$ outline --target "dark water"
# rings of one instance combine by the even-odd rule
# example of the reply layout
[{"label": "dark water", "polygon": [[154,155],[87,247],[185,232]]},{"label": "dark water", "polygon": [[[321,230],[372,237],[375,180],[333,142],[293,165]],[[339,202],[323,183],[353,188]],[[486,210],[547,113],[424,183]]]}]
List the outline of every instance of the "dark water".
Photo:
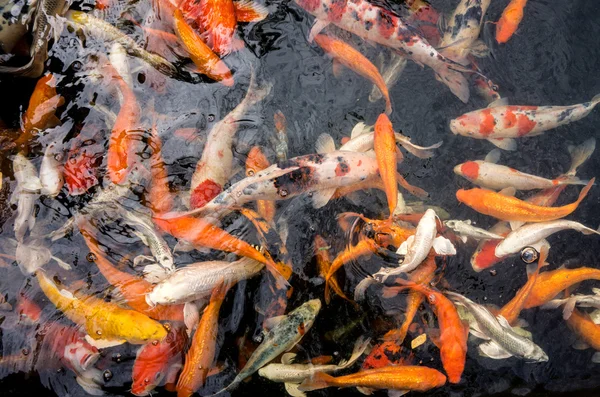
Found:
[{"label": "dark water", "polygon": [[[218,84],[191,84],[165,79],[136,60],[129,60],[133,72],[135,93],[142,107],[171,117],[159,121],[158,128],[173,190],[186,190],[202,150],[206,133],[244,97],[251,65],[256,69],[260,80],[273,83],[272,95],[252,112],[238,133],[234,153],[240,166],[253,144],[268,147],[274,130],[273,113],[280,109],[288,120],[289,157],[313,153],[316,137],[327,131],[338,143],[359,120],[373,125],[384,105],[367,101],[372,84],[348,70],[338,80],[333,76],[331,62],[320,49],[306,40],[313,18],[291,2],[267,2],[271,15],[263,22],[238,27],[247,48],[225,58],[239,82],[233,90]],[[498,47],[493,40],[494,25],[486,24],[481,34],[493,52],[479,63],[480,69],[498,85],[500,94],[515,105],[564,105],[585,102],[600,92],[600,3],[588,0],[529,0],[520,29],[507,45]],[[468,160],[482,159],[493,147],[489,143],[450,134],[448,120],[487,104],[475,94],[466,106],[434,79],[431,71],[410,62],[391,93],[394,110],[390,120],[417,144],[428,145],[443,140],[443,145],[432,159],[422,160],[407,156],[400,169],[407,180],[431,193],[429,203],[444,208],[455,219],[470,219],[485,228],[495,221],[457,204],[455,191],[469,184],[452,173],[453,166]],[[575,350],[570,346],[576,339],[562,319],[560,311],[524,310],[523,315],[535,340],[549,355],[548,363],[532,364],[513,359],[497,361],[480,358],[471,344],[462,383],[426,393],[433,396],[485,396],[490,395],[573,396],[600,395],[600,366],[591,362],[592,350]],[[339,251],[347,241],[336,222],[337,213],[355,211],[373,217],[382,216],[388,207],[382,192],[367,191],[361,195],[363,206],[354,206],[342,198],[317,211],[302,197],[278,203],[278,215],[289,220],[288,248],[297,274],[291,281],[295,288],[288,309],[323,294],[323,288],[309,281],[316,275],[312,243],[316,232],[324,236]],[[59,79],[58,90],[67,100],[59,112],[63,123],[103,123],[103,115],[90,108],[91,100],[116,110],[119,104],[109,90],[84,78],[93,69],[93,53],[108,51],[103,42],[87,38],[84,49],[75,34],[65,31],[52,49],[48,69]],[[364,334],[377,339],[395,323],[384,311],[389,304],[371,290],[358,312],[340,298],[323,307],[316,323],[299,345],[299,355],[309,357],[339,353],[346,357],[357,337]],[[221,311],[218,361],[226,363],[226,370],[209,380],[201,395],[210,395],[231,381],[236,371],[239,337],[258,335],[261,316],[255,311],[269,278],[262,276],[240,283],[228,297]],[[519,140],[518,152],[502,152],[502,163],[532,174],[553,178],[569,168],[568,144],[577,144],[597,135],[600,115],[596,109],[587,118],[537,137]],[[25,278],[16,265],[7,259],[8,265],[0,269],[0,291],[15,308],[22,293],[43,307],[40,323],[31,327],[18,324],[16,311],[0,312],[0,353],[6,357],[38,344],[41,324],[48,321],[71,324],[47,301],[32,277]],[[468,261],[475,247],[460,245],[457,256],[449,259],[444,277],[453,289],[480,303],[504,305],[526,281],[523,263],[516,257],[496,266],[497,274],[473,272]],[[0,395],[84,395],[70,370],[38,367],[31,374],[0,368]],[[48,264],[62,279],[86,285],[85,293],[102,295],[108,284],[93,264],[85,260],[88,250],[79,232],[52,245],[52,253],[75,267],[70,273]],[[548,238],[552,246],[549,259],[552,270],[560,265],[598,267],[599,239],[563,231]],[[106,394],[127,395],[137,346],[124,345],[104,350],[96,367],[108,375],[104,387]],[[64,189],[56,200],[44,197],[38,202],[37,223],[44,234],[61,226],[73,212],[93,196],[94,188],[86,195],[71,198]],[[7,125],[18,126],[19,114],[24,111],[35,82],[0,75],[0,117]],[[16,183],[11,176],[11,153],[2,156],[3,187],[0,194],[1,252],[9,255],[15,208],[6,202]],[[121,224],[102,229],[113,241],[113,260],[144,250],[142,243]],[[571,218],[594,228],[600,223],[600,192],[596,186]],[[285,392],[281,386],[255,375],[231,395],[281,395]],[[105,19],[116,24],[122,11],[129,9],[137,18],[148,12],[148,4],[119,2],[108,10]],[[224,224],[230,232],[255,244],[254,231],[245,221],[233,218]],[[441,370],[438,350],[429,342],[417,357],[425,363]],[[214,251],[209,255],[195,252],[175,255],[177,265],[224,256]],[[596,152],[578,172],[584,180],[595,176],[600,167],[600,157]],[[107,146],[110,123],[93,137],[100,160]],[[373,48],[353,37],[350,41],[372,60],[384,48]],[[496,21],[507,2],[493,0],[485,21]],[[177,128],[197,128],[197,139],[187,140],[173,134]],[[353,389],[328,389],[310,395],[360,395]],[[350,296],[358,280],[358,275],[348,271],[343,285]],[[579,190],[570,186],[556,204],[570,203],[576,198]],[[451,12],[457,1],[431,1],[441,13]],[[133,24],[122,23],[122,28],[138,40],[142,33]],[[347,332],[333,332],[358,318],[365,319]],[[34,161],[39,167],[42,151],[40,146],[32,148]],[[158,395],[169,395],[163,388],[157,388]],[[591,282],[579,289],[588,293]],[[91,5],[78,4],[84,10]],[[167,238],[172,248],[175,240]]]}]

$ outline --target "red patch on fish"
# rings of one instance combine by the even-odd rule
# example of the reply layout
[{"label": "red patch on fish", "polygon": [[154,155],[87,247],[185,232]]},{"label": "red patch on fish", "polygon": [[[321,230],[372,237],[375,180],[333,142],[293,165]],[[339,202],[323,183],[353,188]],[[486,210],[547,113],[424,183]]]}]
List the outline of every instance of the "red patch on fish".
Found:
[{"label": "red patch on fish", "polygon": [[99,182],[96,175],[97,169],[95,162],[96,162],[96,158],[84,152],[77,156],[69,159],[64,166],[64,171],[65,183],[71,196],[80,195],[85,193],[92,187],[98,184]]},{"label": "red patch on fish", "polygon": [[309,12],[315,11],[319,6],[322,2],[319,0],[298,0],[297,3],[303,8]]},{"label": "red patch on fish", "polygon": [[537,124],[536,122],[529,119],[530,118],[523,114],[520,114],[517,118],[518,135],[523,136],[527,134],[534,129]]},{"label": "red patch on fish", "polygon": [[190,207],[193,209],[202,207],[208,203],[222,191],[222,186],[216,183],[209,179],[207,179],[198,185],[194,190],[191,195],[190,200]]},{"label": "red patch on fish", "polygon": [[350,170],[350,168],[346,162],[339,162],[337,166],[336,167],[335,172],[336,176],[340,177],[346,175]]},{"label": "red patch on fish", "polygon": [[461,166],[461,172],[467,179],[474,180],[478,178],[479,174],[479,165],[475,162],[470,161],[465,163]]},{"label": "red patch on fish", "polygon": [[517,124],[517,118],[515,114],[510,110],[507,110],[507,111],[504,117],[505,128],[510,128]]},{"label": "red patch on fish", "polygon": [[473,268],[479,271],[486,269],[501,261],[504,257],[498,258],[495,254],[495,250],[501,241],[502,240],[490,240],[483,243],[482,248],[479,252],[477,252],[474,259]]},{"label": "red patch on fish", "polygon": [[397,18],[391,13],[387,11],[382,9],[379,14],[378,21],[377,25],[379,32],[383,37],[388,38],[397,31],[398,22]]},{"label": "red patch on fish", "polygon": [[486,109],[481,112],[481,117],[482,117],[480,125],[479,132],[484,135],[489,135],[493,133],[496,124],[494,116],[491,113],[491,109]]},{"label": "red patch on fish", "polygon": [[342,18],[346,10],[347,4],[347,0],[331,0],[331,1],[328,7],[326,7],[326,11],[328,16],[328,20],[332,22],[339,22]]}]

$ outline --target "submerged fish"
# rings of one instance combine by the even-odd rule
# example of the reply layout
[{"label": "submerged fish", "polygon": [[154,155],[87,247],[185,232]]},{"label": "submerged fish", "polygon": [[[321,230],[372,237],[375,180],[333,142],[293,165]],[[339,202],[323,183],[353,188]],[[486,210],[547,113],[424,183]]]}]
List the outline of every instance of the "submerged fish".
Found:
[{"label": "submerged fish", "polygon": [[504,239],[504,236],[498,234],[472,225],[472,221],[468,220],[463,221],[459,220],[448,220],[444,221],[444,225],[449,228],[453,230],[456,234],[465,239],[462,241],[465,242],[467,238],[471,238],[477,240],[500,240]]},{"label": "submerged fish", "polygon": [[223,391],[230,390],[257,371],[266,365],[283,352],[289,350],[299,342],[302,338],[311,328],[321,308],[321,302],[317,299],[313,299],[303,304],[286,315],[282,317],[279,321],[265,336],[262,342],[257,348],[247,362],[244,368],[242,368],[230,385],[226,387]]},{"label": "submerged fish", "polygon": [[528,0],[511,0],[504,10],[499,21],[497,23],[495,38],[498,43],[502,44],[508,41],[516,31],[524,15],[524,8]]}]

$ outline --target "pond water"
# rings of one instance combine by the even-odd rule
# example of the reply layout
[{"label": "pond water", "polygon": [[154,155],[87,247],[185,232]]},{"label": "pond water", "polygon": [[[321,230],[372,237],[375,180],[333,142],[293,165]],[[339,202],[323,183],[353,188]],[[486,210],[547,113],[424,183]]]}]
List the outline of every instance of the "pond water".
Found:
[{"label": "pond water", "polygon": [[[39,171],[47,147],[56,142],[59,168],[74,173],[56,196],[33,194],[35,223],[22,239],[26,258],[37,249],[71,266],[68,271],[51,259],[42,272],[83,301],[87,295],[127,307],[117,289],[105,279],[79,228],[52,242],[51,235],[76,215],[92,221],[87,226],[111,264],[128,274],[141,277],[144,266],[133,262],[138,255],[152,255],[133,222],[114,208],[149,217],[148,179],[125,185],[125,195],[105,201],[97,212],[88,204],[111,186],[107,165],[107,153],[115,116],[119,114],[122,91],[105,66],[114,38],[66,27],[51,47],[44,72],[53,74],[57,92],[65,100],[56,108],[57,124],[17,146],[8,144],[23,133],[18,130],[37,80],[0,73],[0,119],[4,124],[2,132],[0,213],[0,294],[3,298],[0,314],[0,385],[1,395],[87,395],[75,378],[83,372],[64,363],[66,333],[78,328],[43,293],[34,274],[26,274],[15,258],[17,245],[14,227],[19,209],[12,196],[18,188],[12,162],[21,151]],[[152,129],[158,136],[176,211],[186,211],[192,177],[210,133],[245,97],[253,73],[260,87],[273,86],[267,96],[237,118],[232,161],[209,159],[213,166],[228,172],[226,188],[245,178],[244,166],[251,148],[259,146],[272,164],[277,161],[277,128],[274,116],[279,112],[286,117],[287,159],[314,153],[320,134],[329,133],[338,148],[359,121],[372,126],[384,109],[384,101],[369,102],[372,83],[347,68],[335,77],[331,58],[307,38],[315,18],[292,1],[267,1],[268,16],[263,21],[237,24],[237,34],[245,46],[222,58],[233,72],[234,86],[217,83],[204,76],[199,83],[166,77],[135,56],[125,56],[135,100],[141,107],[129,157],[150,170],[156,165],[156,143],[148,138]],[[352,212],[383,221],[389,216],[386,196],[382,190],[366,189],[348,199],[336,198],[316,210],[308,193],[276,202],[275,227],[284,238],[287,254],[271,231],[262,236],[240,211],[225,214],[217,224],[232,235],[253,245],[263,245],[276,259],[293,264],[289,299],[275,288],[274,278],[265,270],[232,286],[220,308],[213,369],[199,395],[210,396],[231,383],[261,339],[265,317],[287,313],[311,299],[321,299],[323,305],[312,327],[293,349],[301,363],[320,356],[333,356],[334,362],[348,358],[359,336],[369,337],[374,347],[385,333],[402,324],[406,292],[386,300],[379,285],[368,289],[364,300],[355,305],[334,295],[327,305],[315,255],[315,235],[323,236],[331,258],[357,243],[356,233],[365,233],[369,225],[351,220],[351,231],[340,228],[339,214]],[[484,18],[481,39],[490,47],[490,54],[476,61],[480,71],[498,86],[498,93],[512,105],[571,105],[589,101],[600,92],[600,4],[587,0],[529,0],[518,30],[508,43],[500,45],[494,39],[495,24],[508,2],[493,0]],[[456,201],[456,190],[475,186],[452,171],[457,164],[482,159],[495,147],[490,142],[452,134],[448,122],[465,113],[486,107],[489,103],[473,89],[466,105],[435,79],[431,69],[410,61],[389,93],[394,111],[389,117],[394,127],[418,145],[427,146],[443,141],[432,158],[420,159],[406,152],[398,170],[409,183],[430,193],[422,205],[437,206],[440,217],[473,221],[478,227],[489,229],[497,221]],[[591,362],[595,349],[575,349],[577,337],[562,318],[562,311],[533,308],[521,312],[534,341],[549,356],[546,362],[533,363],[514,358],[495,360],[479,356],[476,339],[470,338],[461,383],[434,388],[423,395],[448,396],[528,395],[533,396],[599,395],[600,391],[600,365]],[[478,243],[453,240],[457,255],[437,258],[436,288],[458,292],[476,302],[498,308],[506,304],[527,281],[526,265],[517,254],[489,269],[475,273],[469,261]],[[585,118],[534,137],[518,138],[516,151],[502,151],[499,162],[524,172],[553,179],[570,169],[569,145],[579,145],[597,135],[600,113],[596,108]],[[112,0],[98,10],[92,0],[74,3],[71,8],[89,12],[118,28],[142,46],[148,45],[145,27],[173,24],[156,11],[161,2]],[[101,349],[93,367],[96,381],[88,390],[111,395],[130,395],[133,369],[141,344],[127,343]],[[405,341],[397,347],[406,361],[444,371],[439,348],[430,340],[439,326],[429,304],[423,303]],[[561,266],[598,268],[599,239],[570,230],[551,235],[547,272]],[[358,282],[384,265],[394,266],[393,255],[369,255],[350,261],[336,275],[342,289],[351,299]],[[176,268],[203,261],[235,261],[236,255],[215,249],[184,249],[175,232],[162,234],[173,255]],[[284,385],[254,374],[244,383],[221,395],[283,395]],[[596,185],[569,218],[596,229],[600,222],[600,189]],[[391,51],[331,26],[327,28],[374,62]],[[576,173],[583,181],[595,177],[600,169],[600,156],[596,151]],[[452,14],[458,0],[432,0],[430,5],[442,15]],[[560,206],[575,201],[582,186],[568,186],[555,204]],[[361,395],[355,388],[329,388],[308,395]],[[586,281],[570,291],[589,295],[598,282]],[[167,49],[166,54],[182,71],[187,60]],[[410,342],[422,332],[429,335],[424,345],[412,349]],[[173,387],[157,386],[153,395],[173,395]],[[172,43],[154,40],[154,52],[163,50]],[[407,203],[421,200],[400,188]],[[364,356],[345,373],[356,372],[363,364]],[[401,14],[403,4],[384,4]],[[169,367],[178,369],[184,361],[180,358]],[[219,240],[208,232],[202,232],[206,240]],[[532,193],[518,192],[517,197],[526,198]]]}]

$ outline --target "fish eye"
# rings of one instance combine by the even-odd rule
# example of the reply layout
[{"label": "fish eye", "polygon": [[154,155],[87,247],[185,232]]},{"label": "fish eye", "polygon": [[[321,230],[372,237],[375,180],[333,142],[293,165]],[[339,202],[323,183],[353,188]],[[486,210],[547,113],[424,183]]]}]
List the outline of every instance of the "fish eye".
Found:
[{"label": "fish eye", "polygon": [[207,117],[208,122],[213,122],[215,119],[215,115],[213,114],[209,114]]},{"label": "fish eye", "polygon": [[64,157],[62,153],[57,153],[53,156],[55,160],[59,162],[63,160]]},{"label": "fish eye", "polygon": [[524,248],[521,251],[521,257],[522,261],[528,264],[535,262],[538,258],[539,257],[539,253],[535,250],[535,248],[529,246]]},{"label": "fish eye", "polygon": [[253,176],[255,174],[254,170],[250,169],[247,171],[247,176]]},{"label": "fish eye", "polygon": [[157,372],[154,378],[156,379],[154,380],[158,380],[160,379],[162,375],[161,372]]}]

